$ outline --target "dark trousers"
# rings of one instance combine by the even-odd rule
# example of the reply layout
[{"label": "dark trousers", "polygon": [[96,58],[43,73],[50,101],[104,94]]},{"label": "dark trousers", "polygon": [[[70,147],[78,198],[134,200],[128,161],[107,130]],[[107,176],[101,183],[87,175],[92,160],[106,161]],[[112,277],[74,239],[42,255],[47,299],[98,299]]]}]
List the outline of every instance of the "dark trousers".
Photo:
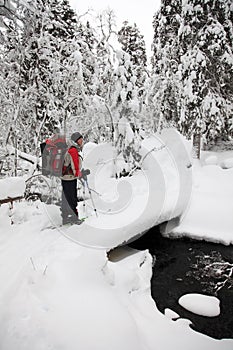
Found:
[{"label": "dark trousers", "polygon": [[76,217],[78,214],[76,207],[78,202],[77,197],[77,179],[73,179],[75,180],[62,180],[62,203],[61,207],[62,215],[63,219],[64,219],[68,218],[68,216]]}]

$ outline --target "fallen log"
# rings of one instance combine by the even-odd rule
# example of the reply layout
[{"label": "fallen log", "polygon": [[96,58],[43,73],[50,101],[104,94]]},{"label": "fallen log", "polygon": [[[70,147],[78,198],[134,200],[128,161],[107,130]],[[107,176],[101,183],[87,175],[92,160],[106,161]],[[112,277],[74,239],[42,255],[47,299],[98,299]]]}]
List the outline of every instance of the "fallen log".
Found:
[{"label": "fallen log", "polygon": [[0,205],[8,203],[11,203],[15,201],[20,200],[24,198],[23,196],[19,196],[17,197],[8,197],[4,199],[0,199]]}]

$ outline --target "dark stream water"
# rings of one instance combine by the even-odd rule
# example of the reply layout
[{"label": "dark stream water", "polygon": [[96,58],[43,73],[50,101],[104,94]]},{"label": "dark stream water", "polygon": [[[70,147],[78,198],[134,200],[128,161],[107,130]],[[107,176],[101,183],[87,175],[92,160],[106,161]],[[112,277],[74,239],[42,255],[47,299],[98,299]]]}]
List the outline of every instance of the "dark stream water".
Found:
[{"label": "dark stream water", "polygon": [[[166,307],[178,313],[181,318],[186,318],[193,322],[191,326],[195,330],[216,339],[233,338],[233,277],[226,280],[222,273],[229,274],[229,269],[225,270],[227,265],[226,262],[233,264],[233,246],[227,246],[207,242],[188,239],[170,239],[162,237],[157,226],[139,239],[130,244],[130,247],[140,250],[149,249],[150,253],[155,257],[155,261],[151,283],[152,296],[159,310],[163,313]],[[189,293],[198,293],[217,297],[220,301],[220,315],[216,317],[208,317],[200,316],[186,310],[177,303],[181,296]],[[222,288],[216,291],[217,282]],[[216,263],[221,261],[221,266]],[[221,273],[218,272],[221,267]],[[223,287],[224,280],[226,282]]]}]

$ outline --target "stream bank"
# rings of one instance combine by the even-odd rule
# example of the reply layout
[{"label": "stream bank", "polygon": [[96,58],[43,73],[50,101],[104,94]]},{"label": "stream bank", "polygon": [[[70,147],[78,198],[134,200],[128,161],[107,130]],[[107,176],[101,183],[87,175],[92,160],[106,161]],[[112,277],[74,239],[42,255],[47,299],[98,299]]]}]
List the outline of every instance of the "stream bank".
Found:
[{"label": "stream bank", "polygon": [[[152,297],[156,303],[158,309],[163,313],[167,307],[179,314],[180,318],[188,318],[192,323],[191,327],[195,330],[216,339],[233,338],[233,279],[224,277],[226,262],[233,264],[233,247],[204,241],[198,241],[186,238],[178,239],[173,239],[165,238],[160,234],[159,227],[154,227],[143,236],[137,240],[128,245],[132,248],[140,250],[148,249],[155,260],[151,282],[151,289]],[[177,303],[181,296],[189,293],[197,293],[212,296],[216,296],[220,301],[220,315],[216,317],[208,317],[200,316],[186,310]],[[220,270],[222,273],[217,272],[216,265]]]}]

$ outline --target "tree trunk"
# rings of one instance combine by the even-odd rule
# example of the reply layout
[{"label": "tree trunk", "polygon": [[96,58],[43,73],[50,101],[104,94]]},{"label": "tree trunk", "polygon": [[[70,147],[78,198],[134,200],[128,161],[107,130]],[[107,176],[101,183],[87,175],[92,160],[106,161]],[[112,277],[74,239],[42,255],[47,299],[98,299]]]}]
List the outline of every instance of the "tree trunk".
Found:
[{"label": "tree trunk", "polygon": [[193,136],[193,146],[194,154],[197,159],[200,159],[201,147],[201,136],[200,132],[196,132]]}]

